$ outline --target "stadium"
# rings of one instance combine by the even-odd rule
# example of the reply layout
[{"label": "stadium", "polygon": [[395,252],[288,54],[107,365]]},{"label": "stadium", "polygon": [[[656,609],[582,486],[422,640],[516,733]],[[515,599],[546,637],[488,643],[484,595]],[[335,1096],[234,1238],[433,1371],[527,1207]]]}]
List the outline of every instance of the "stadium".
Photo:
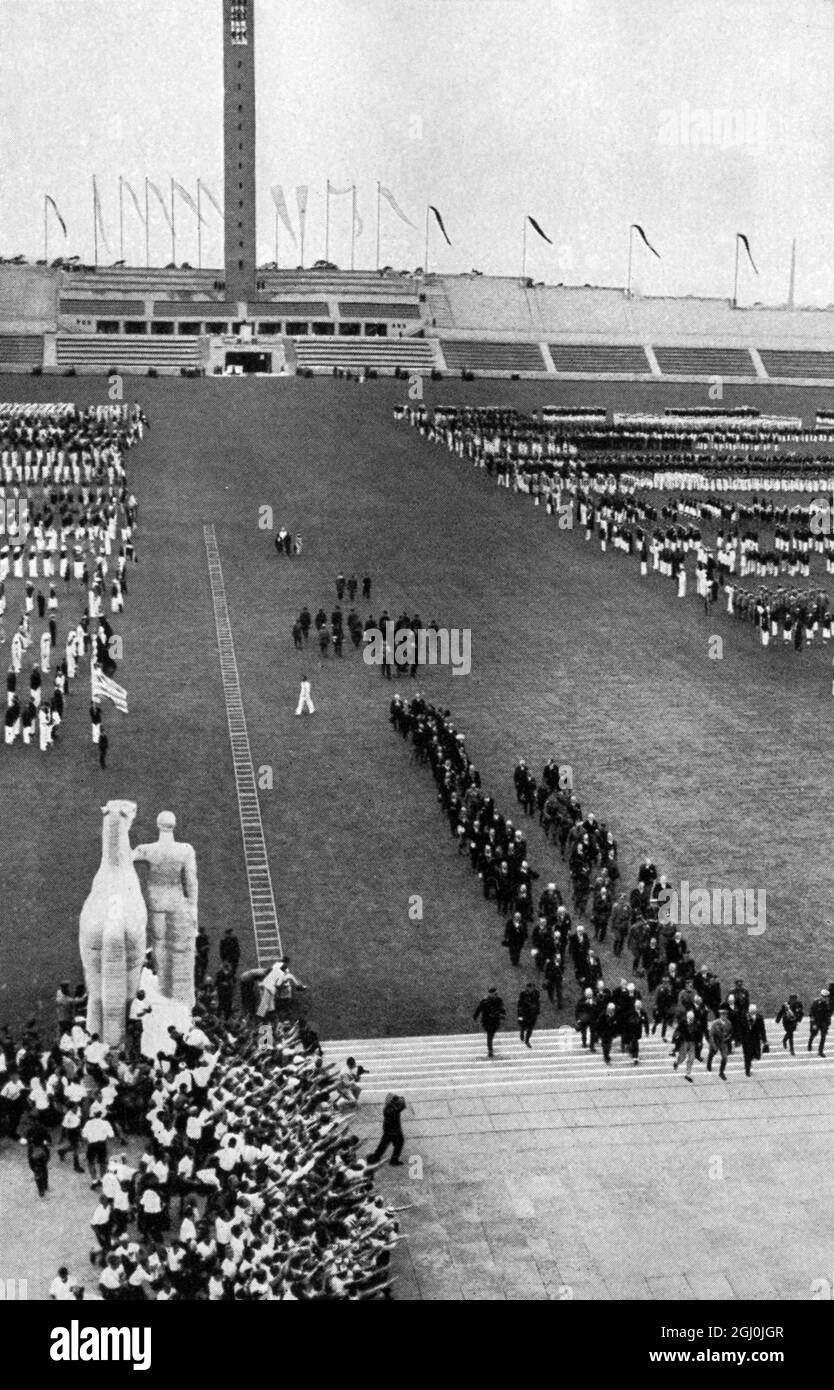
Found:
[{"label": "stadium", "polygon": [[[373,268],[283,267],[259,257],[255,64],[262,4],[223,0],[223,261],[211,267],[105,264],[100,190],[92,180],[93,257],[5,256],[0,266],[0,460],[7,534],[2,620],[10,675],[0,805],[4,926],[0,938],[0,1024],[7,1025],[4,1076],[25,1073],[28,1096],[1,1088],[0,1185],[40,1251],[35,1258],[2,1217],[6,1270],[42,1301],[65,1266],[93,1298],[257,1298],[810,1300],[832,1261],[818,1209],[828,1194],[829,1069],[824,1051],[831,954],[828,723],[832,699],[831,500],[834,490],[834,308],[797,306],[792,263],[784,305],[746,302],[756,246],[733,232],[733,297],[645,293],[633,284],[632,265],[657,252],[641,223],[630,224],[624,287],[544,283],[525,272],[548,236],[545,218],[523,213],[522,275],[428,271],[451,220],[431,202],[417,226],[378,180]],[[164,807],[197,857],[200,923],[211,950],[174,1055],[193,1092],[115,1126],[130,1150],[129,1221],[101,1238],[100,1272],[85,1259],[94,1196],[74,1172],[52,1161],[42,1202],[32,1188],[38,1145],[58,1148],[68,1079],[84,1078],[83,1123],[102,1105],[105,1068],[55,1038],[55,989],[83,980],[78,924],[101,856],[103,808],[134,804],[130,846],[147,848]],[[270,1194],[242,1257],[199,1223],[234,1224],[211,1182],[148,1181],[142,1148],[188,1153],[187,1105],[220,1105],[195,1074],[209,1063],[243,1106],[272,1078],[273,1050],[319,1105],[313,1185],[295,1210],[253,1118],[251,1196]],[[370,659],[366,633],[384,622],[468,634],[472,668]],[[88,620],[58,728],[29,744],[17,731],[15,698],[40,660],[47,707],[66,633]],[[199,1239],[216,1243],[190,1281],[123,1252],[133,1220],[149,1248],[191,1248],[179,1224],[193,1215]],[[402,272],[380,263],[380,219],[405,219],[425,242],[422,266]],[[508,821],[521,832],[523,865],[506,898],[482,859],[490,823],[498,849]],[[286,957],[292,1007],[278,1013],[237,991],[241,975],[260,983]],[[229,928],[241,945],[231,1012],[207,990]],[[551,881],[572,918],[569,936],[545,947],[539,896]],[[84,553],[84,574],[43,565],[57,516]],[[490,1062],[475,1008],[493,986],[507,1007]],[[757,916],[692,912],[695,893],[757,897]],[[381,1120],[401,1169],[360,1164],[352,1145],[378,1139]],[[533,1037],[517,1036],[515,999],[527,984],[540,993]],[[44,666],[36,591],[52,589],[58,623]],[[511,923],[521,880],[534,906],[515,960]],[[632,895],[620,942],[597,891],[607,863],[602,901]],[[270,220],[295,237],[282,188],[273,187]],[[136,987],[121,1003],[119,1052],[130,1045]],[[99,680],[107,762],[87,716]],[[738,985],[726,1050],[710,1031]],[[164,220],[171,233],[188,204],[173,180]],[[683,953],[661,910],[663,886],[672,885]],[[580,963],[575,927],[586,925],[599,970]],[[677,960],[684,1004],[657,1001]],[[359,613],[356,641],[345,640],[334,607]],[[803,1002],[793,1030],[774,1021],[792,996]],[[403,1096],[404,1152],[387,1102]],[[587,1049],[581,1008],[588,985],[595,994]],[[709,970],[720,984],[712,1005],[696,994]],[[309,682],[315,715],[298,716],[300,683]],[[327,1214],[331,1182],[353,1214]],[[326,182],[327,251],[332,201],[349,191]],[[47,1142],[34,1093],[50,1096]],[[318,1244],[305,1244],[310,1208],[320,1222]],[[572,856],[587,831],[591,865]],[[686,1242],[658,1239],[661,1230],[686,1229]],[[37,529],[20,535],[22,500]],[[368,1070],[345,1082],[347,1056]],[[306,188],[295,219],[303,246]],[[43,218],[64,219],[47,194]]]}]

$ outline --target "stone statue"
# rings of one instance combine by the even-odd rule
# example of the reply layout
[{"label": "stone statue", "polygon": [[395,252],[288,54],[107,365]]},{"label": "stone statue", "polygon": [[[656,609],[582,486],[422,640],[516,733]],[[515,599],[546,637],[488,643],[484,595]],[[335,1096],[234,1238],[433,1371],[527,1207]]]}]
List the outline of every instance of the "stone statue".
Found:
[{"label": "stone statue", "polygon": [[160,995],[191,1010],[194,1004],[195,940],[197,929],[198,885],[195,853],[191,845],[174,841],[176,818],[171,812],[163,811],[157,818],[158,842],[138,846],[133,852],[133,863],[146,862],[149,869],[146,884],[146,893],[149,909],[150,945],[156,965]]},{"label": "stone statue", "polygon": [[102,807],[102,859],[80,916],[79,945],[88,996],[87,1028],[90,1033],[98,1033],[105,1045],[119,1049],[123,1044],[126,1032],[127,1008],[136,996],[146,950],[147,912],[138,877],[132,861],[129,833],[137,810],[135,802],[112,800]]}]

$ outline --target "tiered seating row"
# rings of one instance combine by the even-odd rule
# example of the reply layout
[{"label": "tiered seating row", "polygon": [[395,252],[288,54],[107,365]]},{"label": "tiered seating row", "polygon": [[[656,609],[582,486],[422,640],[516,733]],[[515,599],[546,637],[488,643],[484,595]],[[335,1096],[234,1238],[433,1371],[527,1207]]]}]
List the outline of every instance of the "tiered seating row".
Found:
[{"label": "tiered seating row", "polygon": [[678,347],[655,347],[655,355],[662,373],[674,375],[756,376],[754,363],[748,351],[741,348],[703,348],[682,346]]},{"label": "tiered seating row", "polygon": [[601,374],[630,373],[647,374],[650,370],[650,365],[644,349],[639,345],[626,346],[567,345],[550,343],[549,349],[556,373],[596,373]]},{"label": "tiered seating row", "polygon": [[38,366],[42,364],[43,358],[43,337],[35,335],[2,335],[0,339],[0,365],[13,366],[23,365],[28,366]]},{"label": "tiered seating row", "polygon": [[547,369],[538,343],[515,343],[487,342],[449,339],[442,341],[442,348],[447,367],[451,370],[466,370],[486,372],[532,372],[543,373]]},{"label": "tiered seating row", "polygon": [[787,378],[821,378],[834,379],[834,352],[789,350],[761,350],[760,355],[768,376]]},{"label": "tiered seating row", "polygon": [[70,334],[57,336],[57,364],[62,367],[83,366],[107,369],[112,365],[140,369],[152,367],[163,368],[178,368],[182,366],[195,366],[199,364],[199,340],[184,338],[124,337],[114,335]]},{"label": "tiered seating row", "polygon": [[429,373],[435,363],[431,341],[420,338],[333,338],[299,337],[293,339],[299,367],[360,369],[366,366],[385,371],[394,371],[397,367]]}]

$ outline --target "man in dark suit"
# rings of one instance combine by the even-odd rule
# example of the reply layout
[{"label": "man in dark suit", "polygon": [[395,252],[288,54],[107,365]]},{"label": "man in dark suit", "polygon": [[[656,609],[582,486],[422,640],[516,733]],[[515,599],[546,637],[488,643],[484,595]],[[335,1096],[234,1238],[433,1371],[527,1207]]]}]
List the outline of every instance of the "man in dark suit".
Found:
[{"label": "man in dark suit", "polygon": [[473,1017],[476,1021],[480,1018],[486,1036],[489,1059],[493,1057],[493,1040],[506,1014],[505,1006],[495,987],[491,986],[474,1011]]},{"label": "man in dark suit", "polygon": [[380,1162],[388,1147],[392,1146],[391,1166],[402,1166],[400,1155],[404,1146],[404,1138],[401,1121],[402,1112],[407,1106],[404,1098],[393,1093],[388,1093],[383,1110],[383,1122],[382,1135],[378,1146],[366,1159],[366,1163],[370,1166]]},{"label": "man in dark suit", "polygon": [[520,992],[518,1002],[518,1018],[520,1039],[529,1049],[531,1046],[531,1037],[540,1013],[540,992],[534,983],[528,982]]},{"label": "man in dark suit", "polygon": [[760,1060],[763,1052],[769,1052],[769,1045],[767,1041],[764,1020],[758,1012],[756,1005],[750,1005],[749,1009],[742,1022],[742,1048],[746,1075],[750,1077],[753,1060]]},{"label": "man in dark suit", "polygon": [[809,1014],[810,1030],[807,1051],[812,1050],[814,1040],[818,1033],[820,1039],[818,1052],[820,1056],[825,1056],[825,1042],[831,1019],[831,1008],[829,991],[823,988],[818,999],[814,1000],[810,1007]]}]

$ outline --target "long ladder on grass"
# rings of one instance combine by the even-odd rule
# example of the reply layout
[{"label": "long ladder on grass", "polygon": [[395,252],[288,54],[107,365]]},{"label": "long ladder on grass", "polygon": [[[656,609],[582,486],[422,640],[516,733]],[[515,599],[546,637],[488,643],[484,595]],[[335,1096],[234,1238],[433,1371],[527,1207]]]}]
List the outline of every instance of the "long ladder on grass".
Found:
[{"label": "long ladder on grass", "polygon": [[214,527],[206,524],[203,529],[211,589],[222,680],[234,770],[252,919],[258,965],[267,968],[283,955],[253,764],[241,693],[237,664],[220,559]]}]

